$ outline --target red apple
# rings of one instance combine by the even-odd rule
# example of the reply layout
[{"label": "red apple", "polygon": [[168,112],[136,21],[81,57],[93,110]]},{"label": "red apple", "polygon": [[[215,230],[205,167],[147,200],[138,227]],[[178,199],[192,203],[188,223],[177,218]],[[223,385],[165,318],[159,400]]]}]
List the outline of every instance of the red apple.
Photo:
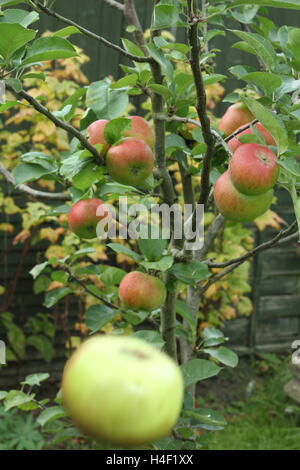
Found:
[{"label": "red apple", "polygon": [[[265,140],[266,145],[276,146],[276,143],[272,136],[260,122],[257,123],[253,125],[262,135]],[[240,133],[237,137],[232,138],[228,143],[229,149],[233,152],[242,144],[239,140],[239,137],[244,135],[253,134],[253,130],[252,128],[248,128]],[[239,129],[243,127],[241,125]]]},{"label": "red apple", "polygon": [[223,116],[219,121],[218,126],[219,129],[224,132],[225,135],[230,135],[236,130],[243,125],[247,124],[254,119],[253,115],[243,103],[235,103],[228,108]]},{"label": "red apple", "polygon": [[263,193],[272,188],[276,182],[279,170],[279,166],[277,163],[277,157],[269,148],[259,144],[251,143],[240,145],[230,160],[229,169],[230,178],[235,187],[241,192],[248,195],[258,195]]},{"label": "red apple", "polygon": [[236,189],[230,178],[229,171],[225,171],[218,179],[214,188],[214,197],[215,203],[221,214],[227,219],[238,222],[247,222],[253,220],[267,211],[272,203],[273,195],[273,190],[271,189],[260,195],[253,195],[251,196],[243,194]]},{"label": "red apple", "polygon": [[102,200],[94,198],[79,201],[73,205],[69,213],[68,217],[68,221],[71,231],[81,238],[88,239],[96,238],[97,234],[96,231],[97,225],[103,218],[108,216],[108,209],[104,206],[101,211],[101,215],[97,215],[97,209],[104,204]]},{"label": "red apple", "polygon": [[119,294],[120,299],[124,306],[129,308],[150,311],[155,310],[162,306],[166,298],[166,290],[165,286],[161,280],[153,276],[136,271],[133,271],[125,276],[120,283]]},{"label": "red apple", "polygon": [[[152,130],[147,121],[143,118],[139,116],[128,116],[127,119],[131,120],[131,127],[128,129],[123,131],[122,134],[123,137],[134,137],[140,139],[144,141],[152,148],[154,143],[154,135]],[[108,146],[109,146],[104,136],[104,131],[105,125],[110,121],[101,119],[94,122],[87,128],[88,140],[91,145],[102,144],[106,150]]]},{"label": "red apple", "polygon": [[139,116],[128,116],[127,118],[131,120],[131,128],[124,131],[123,132],[123,136],[126,137],[134,137],[138,139],[140,139],[144,141],[148,144],[150,148],[152,148],[154,143],[154,135],[152,130],[147,121],[143,118]]},{"label": "red apple", "polygon": [[142,182],[151,175],[154,165],[154,156],[149,146],[142,140],[131,137],[123,139],[120,144],[110,147],[107,153],[106,164],[108,172],[114,180],[122,184],[135,186]]},{"label": "red apple", "polygon": [[108,144],[104,137],[104,130],[105,126],[108,122],[108,120],[98,120],[94,122],[87,128],[88,137],[88,141],[91,145],[102,144],[106,150],[107,146],[108,148]]}]

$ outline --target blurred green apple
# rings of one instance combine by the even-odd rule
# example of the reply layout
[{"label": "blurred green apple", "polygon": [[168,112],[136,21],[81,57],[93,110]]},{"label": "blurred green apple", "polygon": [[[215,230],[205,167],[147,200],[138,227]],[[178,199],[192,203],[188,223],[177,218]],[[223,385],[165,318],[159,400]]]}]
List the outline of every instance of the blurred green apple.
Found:
[{"label": "blurred green apple", "polygon": [[130,446],[139,445],[153,441],[168,434],[176,423],[182,406],[183,394],[183,380],[179,366],[167,355],[140,339],[132,337],[110,335],[106,336],[97,335],[86,341],[76,350],[67,363],[63,374],[62,389],[63,404],[77,426],[86,434],[100,440],[123,446]]}]

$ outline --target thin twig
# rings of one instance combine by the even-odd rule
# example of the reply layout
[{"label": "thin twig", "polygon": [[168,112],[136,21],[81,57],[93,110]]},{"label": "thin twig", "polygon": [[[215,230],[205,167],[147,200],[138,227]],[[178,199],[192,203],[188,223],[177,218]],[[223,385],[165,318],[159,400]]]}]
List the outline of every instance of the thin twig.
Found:
[{"label": "thin twig", "polygon": [[[241,127],[230,135],[225,138],[224,141],[226,143],[230,142],[229,141],[237,136],[243,132],[248,129],[252,126],[259,122],[259,121],[257,118],[249,123]],[[222,146],[222,143],[220,143],[216,146],[216,150]]]},{"label": "thin twig", "polygon": [[[98,300],[100,300],[102,303],[111,308],[125,314],[127,313],[127,311],[109,301],[103,297],[97,294],[87,287],[84,281],[75,276],[68,266],[66,266],[62,269],[70,275],[70,281],[74,281],[75,282],[83,288],[85,292],[91,295]],[[148,318],[144,320],[151,324],[154,328],[158,330],[159,326],[156,321],[151,318],[148,317]]]},{"label": "thin twig", "polygon": [[124,5],[115,0],[104,0],[108,5],[112,7],[117,9],[118,10],[123,12],[124,10]]},{"label": "thin twig", "polygon": [[191,48],[190,62],[197,96],[196,108],[202,128],[203,137],[206,144],[206,152],[204,156],[201,176],[199,204],[203,204],[206,205],[209,195],[210,189],[210,175],[211,163],[215,148],[215,137],[211,131],[210,120],[207,111],[206,93],[200,64],[200,45],[198,35],[198,24],[193,22],[194,14],[194,0],[187,0],[187,6],[189,22],[188,33],[188,37]]},{"label": "thin twig", "polygon": [[222,263],[207,263],[210,268],[223,268],[229,266],[238,262],[242,262],[253,256],[261,251],[274,247],[278,241],[282,239],[291,233],[297,225],[297,223],[295,220],[289,227],[285,229],[280,231],[277,235],[270,240],[259,245],[253,249],[241,256]]},{"label": "thin twig", "polygon": [[[163,120],[167,122],[181,122],[186,124],[189,123],[194,125],[202,129],[202,125],[201,125],[200,121],[193,119],[184,117],[176,116],[178,115],[166,116],[162,114],[161,114],[157,116],[157,119],[159,119]],[[215,150],[220,147],[224,147],[224,148],[230,157],[232,154],[227,144],[227,139],[223,139],[218,132],[211,128],[210,131],[213,135],[215,139],[219,141],[219,145],[216,145]]]},{"label": "thin twig", "polygon": [[[253,255],[252,254],[246,258],[241,257],[241,259],[233,264],[232,264],[226,269],[215,275],[211,278],[210,279],[200,290],[201,295],[213,284],[234,270],[239,266],[246,261],[246,259]],[[293,240],[296,240],[299,236],[299,232],[295,232],[295,233],[284,238],[278,241],[270,246],[266,246],[263,248],[264,250],[278,246],[283,245],[281,244],[287,243]],[[259,248],[263,245],[260,245],[260,246],[256,248]],[[262,247],[261,249],[258,251],[262,251]],[[267,244],[262,244],[265,245]]]},{"label": "thin twig", "polygon": [[124,0],[124,15],[128,24],[129,25],[134,26],[135,29],[134,33],[135,41],[140,47],[143,51],[146,56],[150,55],[149,54],[149,53],[146,46],[146,42],[144,37],[144,33],[142,28],[134,5],[133,0]]},{"label": "thin twig", "polygon": [[[29,195],[39,199],[60,200],[66,201],[71,199],[70,195],[62,193],[53,193],[36,190],[24,184],[21,184],[16,187],[20,190],[21,191],[26,193]],[[0,173],[5,177],[6,181],[14,186],[16,186],[16,183],[14,178],[10,172],[1,164],[0,165]]]},{"label": "thin twig", "polygon": [[56,125],[56,126],[61,128],[79,140],[83,146],[85,148],[91,152],[95,159],[98,164],[103,164],[103,160],[97,151],[96,148],[91,145],[81,132],[71,125],[61,120],[54,115],[49,109],[44,106],[27,92],[23,90],[17,93],[9,86],[6,87],[14,94],[18,96],[23,98],[30,104],[40,113],[44,115]]},{"label": "thin twig", "polygon": [[85,28],[73,21],[44,6],[40,1],[32,0],[32,3],[38,8],[36,9],[43,12],[49,16],[53,17],[60,21],[75,27],[81,32],[85,35],[102,43],[108,47],[115,50],[120,53],[124,56],[131,60],[135,62],[146,63],[144,62],[150,63],[155,60],[151,57],[140,56],[134,55],[121,48],[121,47],[109,41],[103,37],[96,34]]}]

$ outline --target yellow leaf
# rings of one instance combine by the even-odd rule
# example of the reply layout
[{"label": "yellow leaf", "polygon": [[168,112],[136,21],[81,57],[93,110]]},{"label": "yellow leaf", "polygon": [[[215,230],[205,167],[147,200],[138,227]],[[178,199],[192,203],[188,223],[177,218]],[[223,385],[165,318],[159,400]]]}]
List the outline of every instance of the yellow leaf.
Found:
[{"label": "yellow leaf", "polygon": [[8,223],[0,223],[0,231],[3,231],[8,233],[12,233],[14,230],[14,226],[12,224]]},{"label": "yellow leaf", "polygon": [[250,315],[251,311],[252,313],[253,308],[251,300],[247,297],[242,296],[240,300],[237,305],[237,308],[240,314],[243,315]]},{"label": "yellow leaf", "polygon": [[55,243],[58,239],[59,236],[55,230],[49,227],[50,228],[42,228],[40,231],[40,240],[47,239],[52,243]]},{"label": "yellow leaf", "polygon": [[47,291],[51,291],[57,288],[65,287],[64,284],[56,281],[52,281],[54,282],[51,282],[47,289]]},{"label": "yellow leaf", "polygon": [[255,223],[259,230],[262,231],[268,226],[273,228],[277,230],[281,230],[281,224],[284,225],[288,225],[286,221],[279,216],[278,214],[271,210],[269,210],[259,217],[255,219]]}]

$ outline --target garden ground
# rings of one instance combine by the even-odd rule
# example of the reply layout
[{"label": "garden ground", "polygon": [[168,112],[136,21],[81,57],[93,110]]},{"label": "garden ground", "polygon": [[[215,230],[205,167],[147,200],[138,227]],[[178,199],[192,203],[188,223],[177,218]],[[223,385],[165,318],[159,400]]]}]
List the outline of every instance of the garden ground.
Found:
[{"label": "garden ground", "polygon": [[241,359],[238,368],[233,371],[226,369],[217,378],[201,383],[202,396],[204,396],[203,405],[218,410],[224,410],[228,424],[224,430],[212,433],[209,449],[214,450],[300,450],[300,407],[287,396],[283,390],[284,385],[288,382],[291,376],[289,369],[290,357],[280,356],[273,354],[264,354],[254,358]]}]

